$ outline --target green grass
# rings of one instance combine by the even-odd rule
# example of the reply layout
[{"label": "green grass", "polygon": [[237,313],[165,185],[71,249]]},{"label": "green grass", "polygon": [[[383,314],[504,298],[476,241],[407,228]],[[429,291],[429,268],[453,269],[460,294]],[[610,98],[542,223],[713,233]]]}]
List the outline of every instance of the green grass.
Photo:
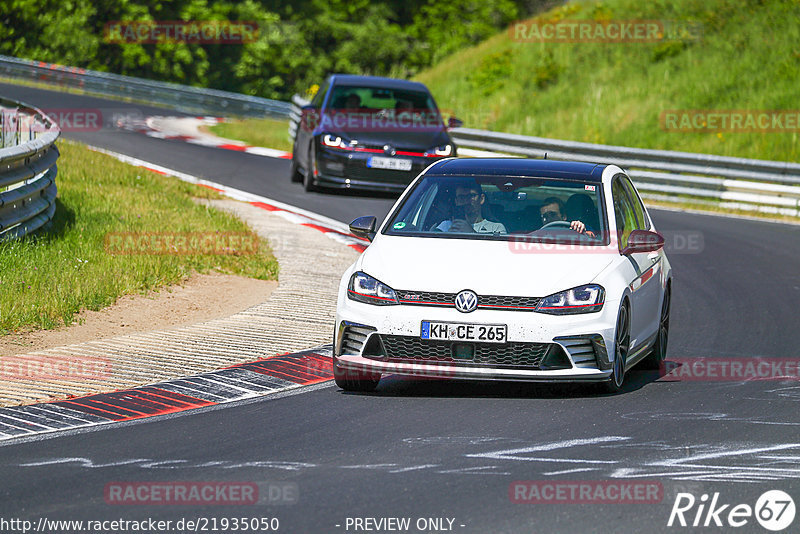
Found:
[{"label": "green grass", "polygon": [[799,132],[777,133],[726,133],[669,132],[661,129],[659,117],[664,110],[728,109],[749,110],[797,110],[800,99],[800,3],[795,0],[694,0],[641,2],[637,0],[606,0],[602,2],[573,2],[542,14],[537,20],[570,19],[653,19],[681,21],[702,24],[703,39],[654,43],[538,43],[513,41],[509,32],[501,33],[475,47],[463,50],[415,77],[430,88],[443,110],[452,110],[469,127],[529,135],[615,145],[674,150],[774,160],[797,161],[800,154]]},{"label": "green grass", "polygon": [[242,141],[250,145],[289,151],[293,148],[288,133],[288,120],[264,119],[249,119],[220,123],[209,128],[211,132],[220,137]]},{"label": "green grass", "polygon": [[73,322],[75,314],[83,309],[98,310],[111,304],[121,295],[148,292],[184,280],[193,272],[219,271],[262,279],[277,279],[278,265],[267,244],[261,241],[257,254],[225,255],[121,255],[105,252],[105,235],[118,232],[203,232],[251,232],[244,223],[231,215],[197,203],[195,198],[220,198],[215,192],[125,164],[73,142],[61,141],[57,180],[58,194],[56,214],[50,228],[23,239],[0,244],[0,333],[52,328]]}]

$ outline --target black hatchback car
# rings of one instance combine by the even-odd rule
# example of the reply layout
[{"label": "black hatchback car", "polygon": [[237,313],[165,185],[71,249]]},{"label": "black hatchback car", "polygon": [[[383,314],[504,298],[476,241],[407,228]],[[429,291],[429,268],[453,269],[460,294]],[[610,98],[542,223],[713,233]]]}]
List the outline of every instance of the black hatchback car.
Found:
[{"label": "black hatchback car", "polygon": [[292,181],[303,182],[306,192],[318,186],[365,189],[400,192],[426,167],[439,159],[456,155],[456,147],[446,129],[462,125],[458,119],[450,118],[446,128],[435,101],[426,86],[421,83],[391,78],[335,74],[331,76],[317,93],[310,104],[304,107],[294,142],[291,170]]}]

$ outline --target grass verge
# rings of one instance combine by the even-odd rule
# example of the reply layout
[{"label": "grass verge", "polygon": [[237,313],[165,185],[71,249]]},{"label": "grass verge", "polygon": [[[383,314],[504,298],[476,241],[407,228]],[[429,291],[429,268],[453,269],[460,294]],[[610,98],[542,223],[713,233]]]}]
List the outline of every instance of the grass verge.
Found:
[{"label": "grass verge", "polygon": [[781,110],[796,113],[800,92],[797,75],[800,70],[800,4],[795,0],[695,0],[643,2],[636,0],[605,0],[601,2],[570,2],[532,19],[540,22],[583,19],[602,21],[654,20],[699,28],[700,38],[679,34],[675,39],[652,42],[560,42],[520,42],[507,30],[474,47],[463,49],[415,77],[429,87],[443,110],[452,110],[468,127],[528,135],[613,145],[695,152],[790,162],[800,160],[800,132],[713,132],[669,131],[661,125],[662,112],[669,110]]},{"label": "grass verge", "polygon": [[57,180],[58,192],[56,215],[46,230],[20,240],[0,244],[0,334],[36,329],[47,329],[71,324],[76,313],[83,309],[97,310],[112,304],[120,295],[149,292],[186,279],[193,272],[217,271],[263,279],[277,279],[278,264],[266,242],[261,241],[257,253],[234,255],[111,254],[106,251],[105,238],[109,233],[180,233],[187,232],[217,235],[221,232],[252,233],[243,222],[231,215],[196,202],[197,198],[222,198],[213,191],[125,164],[73,142],[61,141]]},{"label": "grass verge", "polygon": [[250,145],[288,151],[292,151],[292,143],[288,135],[288,121],[284,119],[279,120],[266,118],[262,119],[253,119],[235,120],[210,126],[209,130],[214,134],[224,138],[242,141]]}]

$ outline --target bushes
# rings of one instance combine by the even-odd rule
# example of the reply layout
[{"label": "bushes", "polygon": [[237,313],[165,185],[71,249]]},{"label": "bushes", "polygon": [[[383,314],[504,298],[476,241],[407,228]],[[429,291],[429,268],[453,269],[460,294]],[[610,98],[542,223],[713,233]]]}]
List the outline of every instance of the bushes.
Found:
[{"label": "bushes", "polygon": [[[410,76],[456,50],[479,42],[538,7],[542,0],[464,0],[452,4],[429,0],[291,0],[287,1],[177,0],[169,2],[156,0],[109,0],[99,3],[86,0],[0,0],[0,53],[15,56],[152,79],[227,90],[271,98],[286,99],[333,72],[381,75]],[[260,34],[257,41],[241,45],[221,44],[202,45],[181,43],[137,44],[111,44],[103,40],[103,27],[111,21],[146,21],[209,20],[252,21],[259,24]]]}]

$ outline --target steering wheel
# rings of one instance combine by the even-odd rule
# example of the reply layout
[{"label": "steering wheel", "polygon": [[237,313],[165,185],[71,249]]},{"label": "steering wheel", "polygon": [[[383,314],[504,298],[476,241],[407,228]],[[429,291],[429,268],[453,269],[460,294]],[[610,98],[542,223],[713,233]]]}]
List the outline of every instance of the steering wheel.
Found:
[{"label": "steering wheel", "polygon": [[542,226],[540,229],[553,228],[562,228],[571,229],[571,222],[567,221],[562,221],[553,221]]}]

